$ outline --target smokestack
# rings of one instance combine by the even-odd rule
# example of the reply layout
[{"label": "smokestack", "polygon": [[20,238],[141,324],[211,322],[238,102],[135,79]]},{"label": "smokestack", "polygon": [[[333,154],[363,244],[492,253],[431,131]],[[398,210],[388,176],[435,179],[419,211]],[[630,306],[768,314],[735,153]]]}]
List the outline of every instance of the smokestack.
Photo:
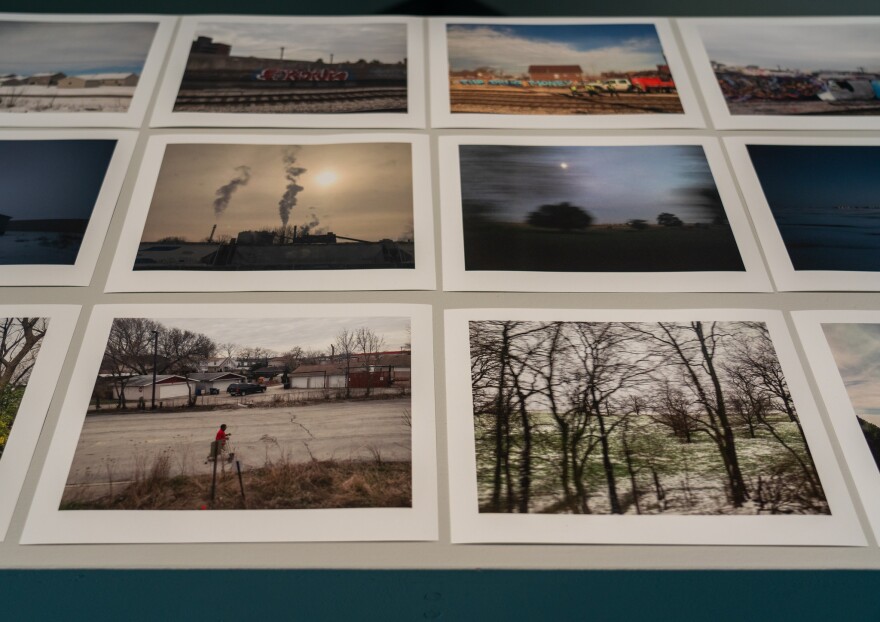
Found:
[{"label": "smokestack", "polygon": [[217,226],[215,223],[212,228],[211,232],[208,238],[208,243],[212,242]]},{"label": "smokestack", "polygon": [[296,239],[297,230],[297,226],[295,225],[294,224],[293,231],[293,236],[292,243],[295,243]]},{"label": "smokestack", "polygon": [[219,216],[227,208],[233,193],[240,187],[246,185],[249,181],[251,173],[250,167],[243,165],[235,168],[238,173],[238,175],[232,179],[226,184],[217,189],[215,193],[214,208],[215,214]]},{"label": "smokestack", "polygon": [[287,226],[291,210],[297,203],[297,194],[304,189],[297,182],[300,175],[308,170],[296,165],[296,153],[299,148],[291,148],[284,151],[283,161],[285,166],[285,176],[288,181],[287,189],[279,202],[279,214],[283,225]]}]

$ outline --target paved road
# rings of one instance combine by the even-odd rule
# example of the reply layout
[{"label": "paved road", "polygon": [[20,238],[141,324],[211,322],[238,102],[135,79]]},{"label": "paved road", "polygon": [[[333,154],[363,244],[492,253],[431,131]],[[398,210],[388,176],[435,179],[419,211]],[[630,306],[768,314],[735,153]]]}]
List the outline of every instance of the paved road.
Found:
[{"label": "paved road", "polygon": [[276,460],[285,455],[292,461],[309,461],[310,453],[317,459],[372,458],[377,451],[384,460],[411,460],[411,431],[403,415],[411,409],[409,398],[370,401],[343,401],[323,404],[274,408],[247,408],[187,413],[140,413],[87,416],[68,479],[68,485],[99,485],[108,482],[108,466],[114,482],[130,481],[137,470],[148,470],[154,458],[165,450],[170,454],[172,475],[210,473],[211,466],[203,464],[220,423],[226,423],[231,434],[231,447],[244,468],[262,466],[267,459]]}]

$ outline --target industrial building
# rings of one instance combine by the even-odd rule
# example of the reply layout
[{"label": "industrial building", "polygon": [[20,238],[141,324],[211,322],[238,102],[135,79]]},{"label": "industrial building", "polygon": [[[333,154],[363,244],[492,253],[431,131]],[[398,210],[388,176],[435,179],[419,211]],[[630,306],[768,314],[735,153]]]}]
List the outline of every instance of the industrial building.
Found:
[{"label": "industrial building", "polygon": [[91,74],[65,77],[59,80],[57,84],[59,88],[90,88],[104,86],[121,86],[132,87],[137,86],[139,78],[138,74],[134,73],[103,73],[99,74]]},{"label": "industrial building", "polygon": [[244,57],[231,55],[231,45],[214,41],[211,37],[199,36],[192,44],[180,89],[253,88],[279,88],[327,86],[385,86],[404,87],[407,82],[407,68],[405,59],[398,63],[383,63],[376,60],[359,59],[354,62],[334,62],[330,59],[295,59]]}]

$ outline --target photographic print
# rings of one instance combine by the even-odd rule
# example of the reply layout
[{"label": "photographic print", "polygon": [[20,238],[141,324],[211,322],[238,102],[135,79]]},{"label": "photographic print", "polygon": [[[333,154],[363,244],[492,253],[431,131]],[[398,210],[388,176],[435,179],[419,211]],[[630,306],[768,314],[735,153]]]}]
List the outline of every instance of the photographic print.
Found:
[{"label": "photographic print", "polygon": [[701,125],[700,120],[685,113],[696,109],[680,60],[671,46],[672,37],[666,22],[661,20],[473,20],[456,19],[431,21],[433,86],[437,96],[434,126],[472,127],[692,127]]},{"label": "photographic print", "polygon": [[139,126],[162,60],[161,56],[169,41],[173,18],[142,16],[80,16],[0,15],[0,121],[7,125],[55,126],[96,125]]},{"label": "photographic print", "polygon": [[725,138],[734,166],[755,219],[774,277],[780,289],[824,289],[835,290],[880,288],[880,204],[877,200],[880,184],[877,174],[880,169],[880,141],[872,139],[786,138]]},{"label": "photographic print", "polygon": [[877,492],[880,487],[880,313],[873,311],[795,311],[793,317],[838,439],[875,534],[880,533],[880,503]]},{"label": "photographic print", "polygon": [[681,20],[680,25],[689,49],[694,58],[696,71],[709,101],[711,114],[718,128],[791,129],[819,129],[880,128],[880,19],[860,18],[803,18],[695,19]]},{"label": "photographic print", "polygon": [[134,145],[134,136],[128,132],[99,130],[87,132],[36,132],[14,131],[0,132],[0,185],[3,189],[3,198],[0,202],[0,285],[88,285],[118,195]]},{"label": "photographic print", "polygon": [[[149,285],[164,289],[200,287],[226,289],[283,289],[314,286],[320,289],[371,288],[374,284],[391,289],[406,283],[428,283],[425,275],[432,274],[429,232],[430,198],[417,198],[415,191],[426,172],[418,170],[427,165],[426,140],[413,137],[351,137],[303,137],[302,143],[291,137],[219,137],[201,138],[177,136],[153,138],[145,160],[158,164],[154,183],[150,171],[143,171],[140,183],[152,185],[132,208],[123,239],[137,238],[136,245],[121,244],[115,274],[108,287],[132,288]],[[134,219],[142,213],[146,219],[140,224]]]},{"label": "photographic print", "polygon": [[[538,311],[539,318],[526,321],[524,311],[488,313],[497,319],[472,319],[467,322],[469,389],[467,416],[459,416],[462,435],[469,422],[475,472],[468,476],[477,488],[464,510],[483,516],[529,514],[536,515],[644,517],[645,532],[629,541],[643,542],[664,532],[651,532],[651,516],[708,517],[704,524],[710,531],[693,534],[693,542],[725,542],[726,527],[710,524],[719,517],[765,517],[768,525],[778,518],[795,525],[798,517],[828,517],[837,511],[830,488],[841,480],[827,480],[814,449],[815,431],[822,428],[814,413],[805,415],[777,342],[781,316],[768,323],[769,314],[757,312],[754,319],[704,319],[708,312],[692,312],[690,320],[662,318],[686,312],[662,312],[656,321],[630,320],[637,312],[623,312],[619,320],[550,318],[554,312]],[[596,522],[580,524],[582,539],[607,541],[590,531]],[[532,533],[540,541],[555,541],[552,534]],[[568,519],[559,524],[574,529],[578,522]],[[453,382],[455,392],[466,388]]]},{"label": "photographic print", "polygon": [[[379,520],[400,526],[400,539],[418,539],[430,530],[431,521],[422,521],[426,467],[425,439],[433,422],[427,403],[430,369],[416,347],[422,347],[429,309],[362,305],[355,316],[350,307],[256,307],[230,307],[162,307],[158,314],[133,313],[129,306],[110,318],[106,307],[92,327],[106,334],[98,355],[88,366],[97,370],[86,389],[64,409],[82,428],[73,436],[71,461],[57,466],[61,491],[54,504],[60,515],[83,515],[85,521],[106,510],[109,516],[168,510],[194,525],[210,514],[234,514],[238,520],[276,521],[292,540],[398,539]],[[261,540],[266,533],[219,534],[206,523],[202,539]],[[327,530],[290,531],[303,511],[307,525],[327,514]],[[168,512],[158,512],[156,530],[129,537],[131,541],[162,541],[161,522]],[[378,510],[364,525],[328,535],[333,528]],[[120,529],[127,519],[123,517],[109,529]],[[273,518],[260,510],[282,511]]]},{"label": "photographic print", "polygon": [[172,56],[172,64],[160,95],[154,125],[212,125],[342,127],[420,127],[423,123],[423,72],[421,58],[421,20],[395,17],[343,18],[215,17],[185,17]]},{"label": "photographic print", "polygon": [[0,493],[0,541],[3,540],[54,391],[64,356],[67,351],[79,311],[78,307],[43,305],[0,305]]},{"label": "photographic print", "polygon": [[[444,219],[450,223],[445,259],[452,277],[448,287],[528,290],[532,287],[549,291],[625,290],[645,286],[682,291],[718,287],[724,282],[736,288],[762,286],[749,272],[760,268],[752,242],[742,213],[709,162],[718,156],[717,144],[689,139],[614,139],[610,140],[510,139],[484,144],[475,137],[442,140],[444,175],[459,178],[444,184]],[[454,197],[454,181],[458,181],[460,197]],[[453,237],[461,230],[460,242]]]}]

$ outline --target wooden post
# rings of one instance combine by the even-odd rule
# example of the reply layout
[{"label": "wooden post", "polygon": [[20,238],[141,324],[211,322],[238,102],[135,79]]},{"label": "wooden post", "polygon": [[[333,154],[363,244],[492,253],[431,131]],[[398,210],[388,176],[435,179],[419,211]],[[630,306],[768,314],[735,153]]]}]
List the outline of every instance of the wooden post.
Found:
[{"label": "wooden post", "polygon": [[211,442],[211,455],[213,459],[211,493],[211,500],[212,507],[215,499],[216,485],[217,461],[218,463],[220,442],[216,440]]},{"label": "wooden post", "polygon": [[243,484],[243,479],[241,470],[240,465],[240,461],[236,460],[236,467],[239,481],[240,485],[240,489],[243,503],[243,505],[246,509],[246,499],[245,492]]}]

